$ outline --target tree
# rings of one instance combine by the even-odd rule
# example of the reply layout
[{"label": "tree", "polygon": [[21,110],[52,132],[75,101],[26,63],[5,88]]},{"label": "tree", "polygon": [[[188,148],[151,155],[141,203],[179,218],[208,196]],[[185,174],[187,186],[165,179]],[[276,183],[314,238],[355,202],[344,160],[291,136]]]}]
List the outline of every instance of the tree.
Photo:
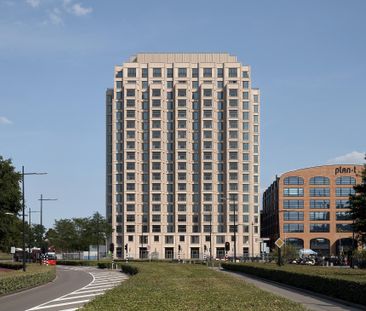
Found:
[{"label": "tree", "polygon": [[10,246],[20,245],[19,241],[17,240],[17,236],[21,234],[21,228],[19,225],[19,221],[16,216],[21,209],[21,192],[19,183],[21,180],[21,174],[15,171],[15,169],[10,159],[5,159],[0,155],[0,249],[4,251],[9,251]]},{"label": "tree", "polygon": [[[358,241],[365,244],[366,240],[366,164],[365,164],[361,174],[361,183],[354,186],[355,194],[351,195],[349,199],[351,211],[350,212],[353,222],[353,229],[357,236]],[[366,155],[365,158],[366,161]]]},{"label": "tree", "polygon": [[90,245],[97,245],[104,242],[106,237],[110,235],[112,231],[110,226],[102,215],[96,212],[92,217],[84,218],[62,219],[55,221],[54,227],[48,230],[46,237],[51,245],[60,251],[70,252],[71,251],[79,251],[88,250]]}]

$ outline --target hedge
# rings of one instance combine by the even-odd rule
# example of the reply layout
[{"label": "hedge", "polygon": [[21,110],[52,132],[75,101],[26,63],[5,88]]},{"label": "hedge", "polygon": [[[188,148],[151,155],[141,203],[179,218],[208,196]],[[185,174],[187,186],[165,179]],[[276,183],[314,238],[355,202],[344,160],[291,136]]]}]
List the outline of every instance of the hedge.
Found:
[{"label": "hedge", "polygon": [[140,270],[136,267],[131,265],[126,264],[122,264],[121,267],[122,272],[126,273],[127,274],[134,275],[138,273],[139,271]]},{"label": "hedge", "polygon": [[57,260],[57,265],[61,265],[78,266],[96,266],[98,265],[98,261],[94,260]]},{"label": "hedge", "polygon": [[305,274],[300,272],[288,271],[267,267],[249,266],[251,265],[228,263],[223,263],[222,267],[228,270],[246,273],[267,279],[305,289],[329,296],[360,304],[366,305],[366,295],[360,293],[366,293],[366,282],[345,280],[329,276]]},{"label": "hedge", "polygon": [[3,268],[15,270],[19,270],[22,269],[23,266],[22,263],[14,262],[0,262],[0,267]]},{"label": "hedge", "polygon": [[7,294],[41,285],[48,282],[52,281],[56,276],[56,269],[53,267],[45,267],[44,271],[30,272],[23,272],[20,274],[13,275],[8,277],[0,278],[0,295]]}]

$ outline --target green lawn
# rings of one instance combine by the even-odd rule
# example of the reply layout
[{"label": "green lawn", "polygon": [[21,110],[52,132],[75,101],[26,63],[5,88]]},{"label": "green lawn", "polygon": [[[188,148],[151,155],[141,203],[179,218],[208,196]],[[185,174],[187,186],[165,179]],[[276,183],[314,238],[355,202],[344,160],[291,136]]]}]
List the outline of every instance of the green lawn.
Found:
[{"label": "green lawn", "polygon": [[289,301],[285,299],[265,292],[234,277],[210,269],[203,265],[176,264],[170,263],[134,263],[130,265],[137,266],[140,272],[119,286],[109,291],[104,295],[97,298],[85,306],[82,310],[190,310],[269,310],[273,311],[280,310],[306,310],[300,305]]},{"label": "green lawn", "polygon": [[282,270],[292,272],[296,272],[309,275],[313,275],[322,276],[340,279],[344,280],[353,281],[366,282],[366,269],[357,269],[343,268],[331,267],[311,266],[291,264],[287,264],[280,267],[275,264],[271,263],[246,263],[245,265],[256,267],[267,268],[278,270]]},{"label": "green lawn", "polygon": [[11,254],[0,252],[0,260],[12,260],[12,254]]},{"label": "green lawn", "polygon": [[24,289],[29,288],[43,284],[53,280],[56,275],[56,270],[54,266],[42,266],[38,264],[28,264],[26,273],[21,270],[0,270],[0,295],[12,293],[12,292]]}]

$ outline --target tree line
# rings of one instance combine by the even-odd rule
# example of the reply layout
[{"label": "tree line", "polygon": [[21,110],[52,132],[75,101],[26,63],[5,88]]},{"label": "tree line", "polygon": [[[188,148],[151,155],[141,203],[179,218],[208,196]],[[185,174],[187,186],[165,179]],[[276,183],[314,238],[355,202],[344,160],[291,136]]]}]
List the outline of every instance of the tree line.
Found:
[{"label": "tree line", "polygon": [[[97,212],[89,217],[55,220],[53,227],[47,230],[44,226],[38,225],[30,225],[27,221],[25,224],[25,240],[26,248],[39,247],[39,248],[50,247],[63,252],[88,250],[89,245],[105,245],[105,239],[110,236],[112,231],[111,227],[100,213]],[[0,251],[10,252],[11,246],[22,247],[23,243],[23,221],[18,217],[22,212],[21,173],[17,172],[10,159],[5,159],[0,155]]]}]

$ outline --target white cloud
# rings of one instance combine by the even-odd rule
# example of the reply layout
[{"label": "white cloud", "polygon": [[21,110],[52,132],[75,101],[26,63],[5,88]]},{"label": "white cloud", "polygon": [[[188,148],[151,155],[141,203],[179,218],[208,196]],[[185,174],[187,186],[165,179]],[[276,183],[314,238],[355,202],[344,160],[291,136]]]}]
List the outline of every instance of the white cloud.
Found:
[{"label": "white cloud", "polygon": [[7,124],[11,124],[14,123],[7,118],[3,116],[0,116],[0,124],[9,125]]},{"label": "white cloud", "polygon": [[[68,9],[71,13],[77,16],[84,16],[91,13],[93,10],[92,8],[88,7],[84,7],[79,3],[75,3]],[[63,4],[70,3],[70,1],[69,1],[67,1]]]},{"label": "white cloud", "polygon": [[59,25],[63,24],[63,21],[61,17],[57,14],[53,12],[52,12],[50,13],[49,14],[49,20],[52,24],[57,25]]},{"label": "white cloud", "polygon": [[26,3],[33,7],[34,8],[38,7],[39,6],[41,1],[39,0],[26,0]]},{"label": "white cloud", "polygon": [[356,151],[352,151],[352,152],[330,159],[326,162],[329,164],[343,164],[347,163],[352,164],[364,164],[365,162],[365,153],[360,152]]}]

